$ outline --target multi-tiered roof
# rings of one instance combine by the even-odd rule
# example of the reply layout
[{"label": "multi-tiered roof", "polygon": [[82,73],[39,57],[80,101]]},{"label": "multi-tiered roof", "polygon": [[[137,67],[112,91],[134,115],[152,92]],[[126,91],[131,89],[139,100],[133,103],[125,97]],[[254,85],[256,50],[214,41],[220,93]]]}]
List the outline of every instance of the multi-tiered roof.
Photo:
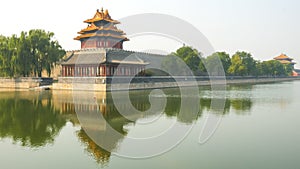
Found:
[{"label": "multi-tiered roof", "polygon": [[108,11],[108,10],[103,11],[103,7],[101,11],[98,10],[92,19],[88,19],[83,22],[88,23],[88,27],[77,33],[80,34],[80,35],[73,39],[78,40],[80,40],[82,44],[81,43],[81,48],[117,48],[122,49],[123,47],[123,42],[129,40],[125,35],[125,33],[121,30],[116,27],[117,24],[120,24],[120,22],[112,19]]},{"label": "multi-tiered roof", "polygon": [[279,61],[283,64],[289,64],[294,65],[297,63],[293,62],[294,59],[287,56],[288,55],[282,54],[279,56],[274,58],[274,59]]}]

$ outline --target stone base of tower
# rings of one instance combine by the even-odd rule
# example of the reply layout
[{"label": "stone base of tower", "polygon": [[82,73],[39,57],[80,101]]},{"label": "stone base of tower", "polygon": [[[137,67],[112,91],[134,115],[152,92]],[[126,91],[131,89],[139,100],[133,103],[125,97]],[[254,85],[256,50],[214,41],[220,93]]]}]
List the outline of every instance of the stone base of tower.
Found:
[{"label": "stone base of tower", "polygon": [[85,78],[73,77],[60,77],[58,83],[54,83],[52,89],[55,90],[65,90],[84,91],[103,91],[105,92],[107,87],[106,82],[106,78],[99,77],[95,78],[88,78],[90,77]]},{"label": "stone base of tower", "polygon": [[106,92],[107,85],[105,84],[74,84],[58,83],[54,83],[52,89],[53,90],[64,90],[81,91],[97,91]]}]

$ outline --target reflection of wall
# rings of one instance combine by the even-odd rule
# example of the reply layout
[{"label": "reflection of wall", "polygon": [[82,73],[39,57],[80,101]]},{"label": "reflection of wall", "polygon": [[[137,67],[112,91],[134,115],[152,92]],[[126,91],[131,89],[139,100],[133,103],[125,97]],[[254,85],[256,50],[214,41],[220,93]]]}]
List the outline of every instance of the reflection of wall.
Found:
[{"label": "reflection of wall", "polygon": [[[119,115],[117,110],[113,102],[112,98],[111,93],[103,92],[95,92],[67,91],[60,91],[54,90],[56,91],[52,91],[52,94],[54,106],[58,111],[59,109],[62,114],[74,114],[75,110],[80,111],[100,111],[103,115],[111,117],[116,114]],[[139,94],[132,98],[132,102],[133,106],[142,111],[143,111],[149,108],[148,97],[143,95],[142,98]],[[125,110],[130,107],[125,101],[125,96],[119,98],[114,101],[118,101],[122,105]]]}]

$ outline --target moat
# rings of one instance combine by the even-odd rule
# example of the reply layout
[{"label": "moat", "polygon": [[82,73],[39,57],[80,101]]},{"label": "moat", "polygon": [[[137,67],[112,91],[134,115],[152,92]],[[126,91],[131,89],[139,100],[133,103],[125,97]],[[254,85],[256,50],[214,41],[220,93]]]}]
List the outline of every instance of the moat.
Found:
[{"label": "moat", "polygon": [[[198,114],[192,116],[179,114],[182,97],[178,89],[163,89],[164,95],[157,94],[150,97],[158,102],[162,98],[166,98],[167,104],[161,114],[150,114],[146,112],[151,106],[149,99],[150,90],[130,91],[130,103],[141,113],[133,113],[125,114],[126,118],[118,110],[114,104],[114,100],[110,92],[50,91],[6,91],[0,88],[0,150],[1,168],[25,169],[36,168],[50,169],[55,168],[133,168],[208,168],[217,169],[222,168],[226,169],[253,168],[293,169],[299,167],[300,137],[299,131],[300,125],[299,121],[300,117],[299,108],[300,81],[294,81],[270,84],[246,85],[229,86],[224,90],[214,93],[207,87],[199,87],[200,99]],[[169,151],[165,153],[151,158],[137,159],[126,158],[115,155],[124,150],[129,138],[136,137],[147,138],[167,130],[174,122],[187,127],[193,127],[185,139]],[[205,144],[199,144],[199,137],[204,124],[208,116],[222,119],[212,136]],[[85,129],[94,131],[99,138],[107,143],[105,149],[95,143],[95,139],[90,138]],[[124,92],[118,92],[117,100],[123,111],[129,107]],[[224,100],[224,106],[222,110],[213,108],[212,100],[216,98]],[[102,114],[102,120],[97,122],[98,126],[94,125],[92,115],[95,111]],[[118,137],[110,137],[110,127],[119,133]],[[89,123],[82,123],[78,117],[90,119]],[[147,125],[140,123],[148,121]],[[218,98],[219,94],[224,97]],[[135,151],[135,147],[130,147]]]}]

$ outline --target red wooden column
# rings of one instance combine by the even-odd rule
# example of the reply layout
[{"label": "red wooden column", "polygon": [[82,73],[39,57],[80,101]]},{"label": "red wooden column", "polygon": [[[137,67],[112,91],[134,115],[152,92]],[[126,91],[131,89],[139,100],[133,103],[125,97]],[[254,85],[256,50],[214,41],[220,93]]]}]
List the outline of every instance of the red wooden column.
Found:
[{"label": "red wooden column", "polygon": [[75,76],[75,66],[72,66],[72,76]]},{"label": "red wooden column", "polygon": [[66,66],[65,69],[65,74],[67,78],[68,76],[68,66]]},{"label": "red wooden column", "polygon": [[106,66],[103,66],[103,76],[106,76]]},{"label": "red wooden column", "polygon": [[62,66],[62,77],[65,77],[65,66]]},{"label": "red wooden column", "polygon": [[68,77],[68,67],[67,65],[65,69],[66,77]]}]

